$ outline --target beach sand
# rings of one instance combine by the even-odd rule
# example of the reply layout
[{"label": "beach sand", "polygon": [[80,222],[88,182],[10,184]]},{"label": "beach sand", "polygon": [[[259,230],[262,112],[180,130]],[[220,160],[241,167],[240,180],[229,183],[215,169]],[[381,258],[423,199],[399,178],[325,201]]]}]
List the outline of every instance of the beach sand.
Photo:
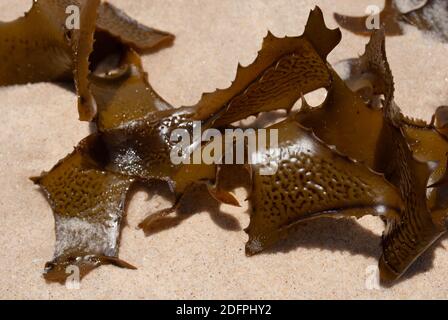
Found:
[{"label": "beach sand", "polygon": [[[52,258],[54,243],[54,222],[51,210],[45,198],[28,178],[49,169],[89,133],[89,125],[78,121],[75,94],[55,84],[38,84],[0,88],[0,208],[1,212],[0,235],[0,298],[7,299],[315,299],[448,298],[448,252],[444,247],[448,242],[443,239],[412,267],[405,279],[390,289],[375,288],[370,285],[381,252],[380,237],[384,227],[379,219],[371,217],[356,220],[321,220],[304,224],[295,234],[268,252],[251,258],[245,256],[244,247],[247,237],[243,230],[248,224],[248,204],[237,210],[223,207],[224,214],[211,209],[191,217],[175,228],[147,237],[135,227],[145,215],[169,204],[160,196],[151,194],[150,202],[146,193],[139,192],[134,196],[127,212],[127,225],[124,229],[120,249],[120,257],[138,267],[136,271],[107,266],[95,270],[84,279],[79,290],[70,290],[58,284],[46,284],[41,275],[45,262]],[[317,4],[322,8],[328,25],[332,28],[337,26],[332,16],[335,11],[345,14],[361,15],[369,4],[383,5],[381,0],[265,0],[109,0],[144,24],[173,33],[178,37],[172,47],[144,57],[144,65],[149,74],[149,80],[157,92],[175,106],[196,104],[202,93],[229,86],[235,75],[237,64],[247,65],[253,61],[268,29],[277,36],[296,36],[302,33],[310,10]],[[407,115],[429,119],[438,105],[448,104],[448,47],[411,27],[405,36],[387,39],[387,53],[396,81],[396,101]],[[368,39],[343,31],[343,41],[328,58],[331,63],[362,54]],[[11,20],[19,16],[30,7],[31,1],[0,0],[0,20]],[[242,200],[245,190],[238,190],[237,194]]]}]

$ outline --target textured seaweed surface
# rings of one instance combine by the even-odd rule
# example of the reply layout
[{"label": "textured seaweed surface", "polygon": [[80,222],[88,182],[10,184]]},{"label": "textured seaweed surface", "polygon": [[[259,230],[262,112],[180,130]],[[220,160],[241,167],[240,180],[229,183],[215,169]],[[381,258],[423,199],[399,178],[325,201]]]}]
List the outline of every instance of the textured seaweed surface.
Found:
[{"label": "textured seaweed surface", "polygon": [[[394,82],[385,54],[385,30],[373,32],[363,57],[347,61],[349,72],[347,79],[341,79],[325,59],[341,40],[341,31],[326,28],[320,8],[311,11],[303,36],[280,38],[268,34],[255,61],[247,67],[239,66],[235,80],[229,88],[205,94],[196,105],[175,109],[156,93],[149,84],[138,53],[173,38],[169,34],[142,26],[111,5],[97,1],[61,1],[39,0],[25,17],[13,22],[0,25],[0,41],[26,44],[33,36],[51,45],[52,51],[36,42],[36,55],[32,58],[26,54],[28,47],[5,46],[0,49],[2,57],[12,50],[18,53],[0,67],[0,85],[73,79],[77,85],[81,118],[93,121],[97,129],[52,169],[33,179],[44,191],[53,210],[56,224],[56,246],[53,260],[46,265],[45,277],[48,281],[65,282],[67,266],[78,265],[82,277],[99,265],[112,264],[125,268],[135,268],[118,257],[120,233],[128,196],[135,185],[148,186],[157,181],[166,182],[175,199],[172,208],[150,214],[139,226],[149,235],[188,201],[188,196],[203,197],[208,193],[216,202],[238,206],[238,201],[220,185],[227,177],[220,174],[224,165],[204,164],[173,164],[169,158],[175,147],[170,138],[173,131],[182,127],[192,133],[196,121],[200,121],[202,130],[233,128],[235,122],[260,113],[284,109],[288,112],[285,119],[265,129],[279,131],[279,145],[255,152],[278,166],[275,174],[267,176],[260,173],[266,164],[244,165],[252,186],[249,200],[252,204],[246,252],[250,256],[265,250],[289,234],[303,221],[321,218],[361,217],[365,215],[380,215],[386,224],[382,242],[383,252],[379,262],[382,282],[387,284],[397,280],[421,254],[446,232],[448,164],[447,107],[439,107],[430,124],[405,117],[394,101]],[[81,31],[68,34],[63,25],[65,6],[76,3],[81,9]],[[293,111],[294,103],[306,94],[321,88],[327,89],[327,97],[321,106],[311,108],[303,98],[301,110]],[[47,31],[30,36],[31,25],[40,22]],[[205,149],[208,145],[192,144],[191,149]],[[47,60],[55,60],[51,68]]]}]

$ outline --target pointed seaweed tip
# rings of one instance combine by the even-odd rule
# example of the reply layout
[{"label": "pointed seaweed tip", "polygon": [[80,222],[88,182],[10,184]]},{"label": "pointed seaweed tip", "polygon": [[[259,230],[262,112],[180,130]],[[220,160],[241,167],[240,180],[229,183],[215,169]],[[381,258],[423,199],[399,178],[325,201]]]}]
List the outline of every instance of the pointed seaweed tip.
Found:
[{"label": "pointed seaweed tip", "polygon": [[323,13],[319,6],[316,6],[312,11],[311,9],[309,16],[305,29],[303,36],[307,38],[312,44],[320,56],[325,60],[330,52],[338,45],[342,38],[342,34],[339,28],[331,30],[326,26],[324,18]]},{"label": "pointed seaweed tip", "polygon": [[30,180],[36,185],[40,185],[41,179],[40,175],[39,177],[35,176],[36,177],[30,177],[29,180]]}]

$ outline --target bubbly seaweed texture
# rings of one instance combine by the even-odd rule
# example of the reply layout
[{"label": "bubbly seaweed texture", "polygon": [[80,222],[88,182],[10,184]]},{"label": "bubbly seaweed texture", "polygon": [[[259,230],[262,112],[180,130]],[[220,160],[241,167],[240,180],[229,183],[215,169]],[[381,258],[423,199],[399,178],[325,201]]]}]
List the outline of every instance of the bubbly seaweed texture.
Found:
[{"label": "bubbly seaweed texture", "polygon": [[[433,34],[443,42],[448,42],[448,23],[447,19],[448,13],[448,2],[445,0],[419,0],[415,1],[407,0],[407,4],[412,3],[410,7],[403,7],[402,0],[385,0],[385,5],[380,14],[380,24],[385,30],[387,36],[396,36],[404,34],[404,25],[410,25],[416,27],[421,30]],[[370,16],[356,17],[350,17],[335,13],[334,17],[341,27],[359,35],[369,36],[373,30],[368,29],[366,23]]]},{"label": "bubbly seaweed texture", "polygon": [[254,165],[253,180],[253,193],[250,199],[253,204],[253,210],[247,232],[250,239],[246,245],[246,254],[251,255],[256,254],[272,245],[295,229],[301,222],[322,217],[329,217],[336,218],[353,216],[359,218],[365,215],[384,215],[388,217],[398,216],[401,210],[402,204],[401,198],[396,188],[391,184],[380,174],[374,172],[366,166],[351,159],[337,152],[315,136],[311,130],[304,128],[294,116],[270,128],[268,130],[278,130],[279,144],[277,148],[266,150],[265,155],[269,157],[269,161],[277,164],[279,170],[273,175],[259,175],[260,169],[267,169],[265,164]]},{"label": "bubbly seaweed texture", "polygon": [[[312,129],[318,137],[350,157],[366,164],[372,169],[384,175],[399,191],[405,206],[398,217],[386,217],[386,229],[383,236],[383,254],[380,260],[380,275],[383,283],[391,283],[399,278],[419,256],[433,244],[446,230],[445,222],[448,209],[446,205],[446,186],[443,179],[446,171],[448,148],[447,141],[434,124],[427,124],[423,121],[405,118],[394,101],[394,82],[386,56],[384,31],[376,31],[372,36],[365,53],[362,57],[349,61],[350,75],[347,83],[355,90],[360,90],[367,86],[370,90],[370,99],[374,99],[378,96],[383,96],[382,108],[374,108],[346,86],[340,79],[336,80],[341,87],[345,87],[345,94],[335,99],[334,92],[330,91],[326,101],[321,108],[314,110],[303,110],[298,115],[299,122]],[[350,136],[344,130],[344,123],[348,117],[352,123],[359,123]],[[438,111],[435,117],[439,123],[443,122],[443,111]],[[370,137],[362,147],[358,137]]]},{"label": "bubbly seaweed texture", "polygon": [[119,236],[121,231],[127,193],[134,181],[132,177],[106,172],[102,169],[103,154],[98,154],[98,138],[93,136],[82,141],[75,151],[55,166],[50,173],[44,173],[38,178],[33,178],[34,182],[40,185],[46,194],[54,212],[56,223],[56,243],[54,261],[46,263],[44,276],[46,280],[51,281],[64,282],[67,275],[66,268],[70,266],[78,266],[81,278],[100,264],[112,264],[127,268],[135,268],[129,264],[118,259]]},{"label": "bubbly seaweed texture", "polygon": [[[95,65],[102,63],[96,59],[107,57],[107,54],[91,57],[96,36],[100,33],[107,34],[109,42],[118,41],[123,47],[130,47],[140,51],[150,50],[162,44],[173,40],[173,36],[167,33],[141,25],[121,11],[108,3],[102,3],[98,0],[38,0],[33,2],[32,8],[22,17],[14,21],[6,23],[0,23],[0,57],[3,61],[0,67],[0,86],[50,81],[69,81],[74,80],[79,98],[78,105],[80,120],[92,120],[96,115],[96,102],[91,91],[89,77],[91,73],[90,64]],[[66,9],[75,6],[79,9],[79,29],[71,29],[67,22],[71,21]]]},{"label": "bubbly seaweed texture", "polygon": [[[96,46],[91,31],[69,36],[86,60],[68,60],[74,66],[79,91],[86,91],[95,107],[95,116],[89,114],[99,130],[85,139],[72,152],[52,169],[32,180],[44,190],[54,214],[56,227],[56,244],[53,260],[46,265],[45,276],[46,280],[63,283],[68,276],[66,267],[79,266],[81,278],[95,268],[105,264],[112,264],[125,268],[135,268],[130,264],[119,259],[119,239],[128,196],[135,185],[147,186],[157,181],[166,183],[174,198],[173,207],[149,214],[139,226],[149,235],[155,228],[168,226],[172,213],[181,214],[190,197],[202,198],[208,193],[215,202],[238,206],[238,200],[220,185],[227,178],[219,173],[224,165],[206,164],[173,164],[170,156],[177,146],[171,137],[174,130],[182,128],[191,132],[195,131],[194,121],[202,121],[201,130],[234,128],[232,124],[249,116],[285,108],[288,112],[286,120],[265,129],[279,131],[279,145],[259,152],[256,158],[266,158],[279,169],[271,176],[261,175],[266,163],[244,164],[250,176],[252,205],[246,250],[248,255],[256,254],[270,247],[293,231],[304,221],[326,217],[341,218],[380,215],[387,225],[382,239],[383,251],[379,264],[383,283],[392,283],[405,273],[409,266],[446,231],[448,179],[447,107],[438,109],[431,124],[406,118],[394,101],[394,82],[386,56],[384,31],[374,32],[363,56],[349,61],[350,73],[345,83],[334,71],[325,59],[341,40],[341,31],[327,29],[320,8],[312,9],[303,36],[278,39],[269,32],[255,61],[247,67],[239,67],[235,80],[229,88],[205,94],[195,106],[175,109],[150,87],[137,50],[160,41],[154,30],[143,27],[111,6],[94,1],[83,6],[81,21],[87,20],[84,28],[95,31]],[[324,88],[329,92],[321,107],[310,108],[304,99],[300,111],[292,111],[292,107],[299,98],[319,88]],[[193,141],[190,147],[191,151],[208,147]],[[42,13],[33,6],[31,13],[41,17]],[[37,1],[39,6],[54,3],[50,1]],[[59,35],[60,28],[54,28],[54,34]],[[115,18],[119,23],[111,25]]]}]

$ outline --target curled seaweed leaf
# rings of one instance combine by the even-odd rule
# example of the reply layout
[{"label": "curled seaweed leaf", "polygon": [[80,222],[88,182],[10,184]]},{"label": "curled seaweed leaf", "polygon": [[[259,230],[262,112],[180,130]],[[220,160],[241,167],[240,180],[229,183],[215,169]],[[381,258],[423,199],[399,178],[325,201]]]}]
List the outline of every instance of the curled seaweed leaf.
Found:
[{"label": "curled seaweed leaf", "polygon": [[[386,35],[393,36],[402,35],[404,32],[404,26],[409,25],[414,26],[423,31],[428,32],[436,36],[443,42],[448,42],[448,24],[446,20],[448,13],[448,2],[444,0],[427,0],[419,1],[408,10],[402,10],[402,1],[394,0],[386,0],[384,9],[381,12],[379,17],[381,26],[385,28]],[[361,17],[349,17],[335,13],[334,16],[340,26],[356,34],[367,36],[371,34],[373,30],[368,28],[366,23],[371,17],[367,16]]]},{"label": "curled seaweed leaf", "polygon": [[89,64],[89,59],[90,55],[93,50],[94,35],[95,29],[95,24],[97,17],[97,10],[100,3],[100,0],[92,1],[85,0],[87,1],[80,6],[80,30],[72,32],[71,37],[71,44],[74,67],[74,80],[78,97],[78,105],[79,119],[87,121],[93,119],[96,113],[96,103],[91,92],[88,78],[90,73]]},{"label": "curled seaweed leaf", "polygon": [[147,80],[147,75],[143,69],[139,55],[132,49],[128,49],[120,58],[121,60],[118,65],[113,67],[113,70],[105,72],[101,74],[92,74],[90,77],[91,90],[97,105],[97,114],[96,123],[99,131],[104,131],[119,127],[124,124],[132,121],[144,118],[154,112],[172,109],[172,106],[162,99],[152,88]]},{"label": "curled seaweed leaf", "polygon": [[[327,101],[321,109],[299,113],[298,118],[303,125],[312,128],[316,135],[328,144],[333,145],[347,155],[364,163],[374,170],[384,174],[387,180],[398,188],[405,205],[399,218],[386,218],[386,230],[383,236],[383,254],[380,260],[380,270],[381,280],[386,284],[398,279],[420,255],[446,231],[444,224],[448,207],[442,208],[445,204],[443,200],[446,194],[442,189],[432,188],[427,192],[431,182],[438,181],[446,171],[448,143],[432,125],[406,118],[394,102],[394,87],[393,78],[386,57],[384,31],[374,32],[363,56],[358,59],[349,61],[350,71],[347,78],[348,84],[357,89],[367,86],[371,88],[371,100],[383,95],[382,108],[373,108],[363,101],[360,96],[346,87],[343,96],[339,96],[343,91],[338,89],[337,101],[330,92]],[[348,135],[343,130],[345,121],[352,121],[352,129],[356,128],[356,135]],[[361,145],[357,138],[366,136],[371,138],[365,140],[363,148],[357,149]],[[344,86],[343,82],[334,74],[335,85]],[[346,103],[357,99],[358,103]],[[365,146],[368,140],[370,145]]]},{"label": "curled seaweed leaf", "polygon": [[[3,62],[0,66],[0,86],[50,81],[67,81],[74,80],[79,98],[78,104],[80,119],[90,121],[95,117],[97,106],[90,88],[89,76],[92,71],[90,65],[96,66],[102,62],[96,60],[107,55],[92,55],[95,39],[103,33],[109,34],[109,40],[114,39],[122,46],[130,46],[139,50],[148,50],[173,39],[172,35],[139,24],[111,5],[95,0],[38,0],[33,2],[32,8],[22,17],[14,21],[6,23],[0,23],[0,57]],[[79,9],[79,28],[67,24],[69,16],[66,12],[71,5]]]},{"label": "curled seaweed leaf", "polygon": [[170,42],[174,39],[173,35],[166,32],[155,29],[142,25],[122,11],[111,4],[106,2],[100,4],[98,14],[97,29],[108,33],[117,38],[123,43],[138,51],[143,51],[150,50],[162,44]]},{"label": "curled seaweed leaf", "polygon": [[382,175],[375,173],[366,167],[336,152],[314,136],[311,131],[307,130],[298,123],[296,119],[290,118],[268,129],[278,130],[279,144],[277,148],[269,148],[265,153],[270,162],[278,164],[278,171],[272,175],[259,175],[260,170],[265,164],[254,165],[253,192],[251,198],[253,209],[248,230],[249,240],[246,246],[247,255],[252,255],[267,248],[289,234],[300,223],[306,220],[327,217],[339,218],[353,216],[359,218],[365,215],[374,215],[397,216],[401,210],[401,198],[395,187],[386,181]]}]

